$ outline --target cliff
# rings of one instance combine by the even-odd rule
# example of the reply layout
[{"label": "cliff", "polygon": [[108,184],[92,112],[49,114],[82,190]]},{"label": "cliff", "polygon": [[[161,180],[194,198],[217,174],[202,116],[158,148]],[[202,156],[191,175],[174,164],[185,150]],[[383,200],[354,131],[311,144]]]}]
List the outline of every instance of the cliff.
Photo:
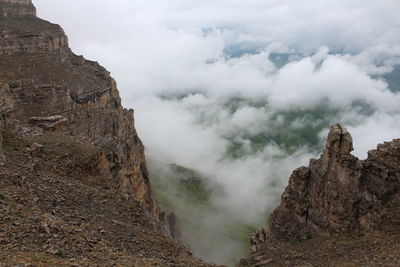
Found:
[{"label": "cliff", "polygon": [[3,17],[22,16],[36,16],[36,10],[34,6],[31,1],[32,0],[2,0],[1,2],[0,13]]},{"label": "cliff", "polygon": [[[35,262],[41,266],[63,264],[70,259],[75,259],[75,266],[121,264],[128,262],[135,266],[154,266],[151,264],[208,266],[191,257],[190,251],[179,242],[173,240],[169,237],[179,233],[178,224],[174,215],[169,221],[159,209],[154,199],[145,159],[143,145],[134,127],[134,111],[122,107],[116,83],[110,76],[109,72],[96,62],[89,61],[73,53],[68,46],[68,38],[60,27],[36,17],[36,10],[30,0],[0,0],[0,210],[0,261],[15,265],[21,261],[34,262],[34,254],[43,257]],[[17,259],[12,255],[20,255],[21,259]]]},{"label": "cliff", "polygon": [[[99,150],[90,160],[91,166],[81,166],[91,168],[88,178],[76,175],[85,182],[115,187],[126,195],[142,202],[154,216],[158,217],[158,211],[151,190],[143,151],[144,149],[134,127],[133,110],[127,110],[122,107],[116,84],[107,71],[97,63],[89,61],[72,53],[68,46],[68,41],[62,29],[57,25],[51,24],[36,17],[34,12],[27,12],[33,8],[31,1],[1,0],[2,9],[13,10],[1,18],[2,37],[0,44],[0,70],[3,90],[7,92],[7,105],[16,121],[3,121],[3,124],[12,127],[17,127],[27,135],[34,133],[49,131],[54,135],[69,136]],[[67,174],[80,171],[78,166],[85,163],[70,157],[69,166],[65,166],[64,162],[56,160],[59,155],[53,154],[49,162],[58,170]],[[66,154],[71,147],[61,147],[59,152]],[[64,166],[57,166],[60,162]]]},{"label": "cliff", "polygon": [[[241,266],[280,266],[284,265],[297,266],[303,264],[337,266],[376,266],[380,264],[393,264],[388,266],[394,266],[400,263],[400,247],[397,241],[399,237],[400,227],[400,139],[378,145],[377,149],[369,151],[367,160],[360,160],[349,153],[353,150],[352,137],[346,129],[337,124],[332,126],[329,133],[324,151],[319,159],[311,159],[308,167],[301,167],[293,171],[289,183],[282,196],[280,204],[271,215],[269,222],[269,231],[259,230],[251,237],[252,255],[249,260],[242,260]],[[292,256],[290,251],[295,251]]]},{"label": "cliff", "polygon": [[[209,266],[217,266],[197,260],[182,243],[170,237],[180,238],[179,223],[174,214],[167,216],[159,209],[154,199],[145,159],[143,145],[135,130],[133,111],[122,107],[116,83],[101,65],[74,54],[68,46],[68,38],[60,27],[36,17],[36,10],[30,0],[0,0],[0,246],[0,266]],[[270,217],[268,232],[262,228],[251,236],[251,256],[238,262],[239,266],[400,266],[400,252],[400,139],[382,144],[370,152],[366,160],[360,160],[350,154],[353,148],[351,135],[338,124],[330,129],[325,149],[320,158],[311,160],[309,166],[295,169],[279,205]]]}]

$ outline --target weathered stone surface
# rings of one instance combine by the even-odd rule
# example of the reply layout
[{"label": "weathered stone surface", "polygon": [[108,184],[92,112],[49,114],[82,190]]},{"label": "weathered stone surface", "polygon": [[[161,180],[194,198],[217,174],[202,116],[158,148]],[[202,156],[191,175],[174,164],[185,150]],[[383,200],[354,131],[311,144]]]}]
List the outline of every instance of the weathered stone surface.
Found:
[{"label": "weathered stone surface", "polygon": [[182,240],[181,231],[180,225],[178,219],[174,213],[172,212],[171,214],[167,216],[167,220],[169,228],[169,231],[172,237],[176,240]]},{"label": "weathered stone surface", "polygon": [[250,240],[250,245],[251,251],[252,253],[256,253],[260,248],[262,244],[266,242],[266,232],[264,228],[260,227],[255,233],[251,235]]},{"label": "weathered stone surface", "polygon": [[[12,112],[14,108],[14,101],[9,89],[8,84],[7,84],[0,80],[0,132],[4,131],[8,122],[11,118],[14,119]],[[6,159],[5,155],[3,151],[3,139],[1,133],[0,136],[0,166],[2,166],[6,163]]]},{"label": "weathered stone surface", "polygon": [[400,247],[398,242],[400,230],[400,138],[378,145],[377,149],[370,151],[366,160],[360,160],[350,154],[353,148],[352,139],[348,131],[339,125],[333,125],[330,130],[323,153],[320,158],[310,160],[309,167],[301,167],[293,171],[288,184],[281,198],[281,202],[270,217],[269,231],[266,233],[259,230],[250,237],[251,254],[249,258],[240,260],[237,264],[238,267],[275,266],[398,266],[400,262],[399,251]]},{"label": "weathered stone surface", "polygon": [[[69,171],[79,179],[87,179],[81,176],[83,171],[73,171],[75,164],[90,169],[91,176],[86,182],[116,188],[128,197],[140,201],[154,218],[158,219],[159,212],[152,193],[144,153],[144,148],[135,130],[133,112],[122,107],[116,84],[107,71],[96,62],[89,61],[72,53],[68,46],[68,39],[59,26],[37,18],[35,10],[30,0],[0,0],[0,72],[1,76],[0,85],[0,112],[2,116],[11,112],[14,120],[2,121],[3,129],[7,123],[9,129],[17,133],[24,129],[25,134],[38,132],[37,127],[41,127],[45,131],[52,130],[52,141],[48,140],[47,149],[62,159],[61,153],[80,156],[69,157],[68,161],[59,160],[53,162],[55,169]],[[56,149],[61,143],[66,145],[63,149]],[[83,163],[78,161],[83,159],[87,160]],[[51,146],[55,147],[52,151]]]},{"label": "weathered stone surface", "polygon": [[0,0],[0,230],[0,253],[1,263],[10,266],[30,265],[47,266],[218,266],[214,264],[204,263],[194,257],[187,247],[169,237],[180,239],[179,223],[174,213],[167,217],[158,208],[154,200],[144,154],[144,148],[135,130],[133,111],[122,107],[116,84],[108,72],[96,62],[89,61],[80,56],[74,55],[68,47],[67,37],[59,26],[37,18],[31,0]]},{"label": "weathered stone surface", "polygon": [[295,170],[290,178],[289,184],[282,196],[281,204],[273,213],[270,219],[270,232],[277,240],[305,240],[309,235],[316,234],[330,235],[337,233],[357,233],[374,230],[389,231],[398,229],[400,222],[400,140],[395,140],[379,145],[377,149],[369,152],[368,159],[361,161],[349,153],[353,150],[352,139],[347,130],[338,125],[333,125],[327,139],[326,146],[321,158],[311,160],[309,167],[302,167]]},{"label": "weathered stone surface", "polygon": [[57,128],[56,127],[61,125],[67,122],[67,119],[60,115],[52,115],[54,116],[44,117],[31,117],[29,120],[30,124],[37,126],[46,130],[53,129]]},{"label": "weathered stone surface", "polygon": [[63,30],[59,26],[48,22],[36,17],[36,12],[35,8],[30,0],[0,0],[0,55],[5,54],[9,55],[17,53],[32,53],[58,51],[58,53],[62,53],[61,49],[68,49],[68,40]]},{"label": "weathered stone surface", "polygon": [[34,6],[31,1],[32,0],[0,0],[0,14],[5,17],[16,16],[36,16],[36,10]]}]

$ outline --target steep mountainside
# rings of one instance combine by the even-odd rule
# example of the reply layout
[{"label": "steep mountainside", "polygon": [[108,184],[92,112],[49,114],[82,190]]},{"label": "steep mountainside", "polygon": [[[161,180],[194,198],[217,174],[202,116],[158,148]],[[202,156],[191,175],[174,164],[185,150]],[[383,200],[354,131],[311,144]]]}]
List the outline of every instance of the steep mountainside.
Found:
[{"label": "steep mountainside", "polygon": [[[97,63],[73,54],[68,45],[68,40],[61,27],[38,18],[31,0],[0,0],[0,246],[0,266],[217,266],[194,258],[188,248],[178,240],[180,236],[179,224],[174,214],[168,216],[160,210],[154,198],[144,155],[144,148],[135,130],[133,112],[122,107],[116,84],[107,71]],[[339,125],[333,125],[329,134],[324,152],[319,159],[312,159],[309,166],[296,169],[290,178],[289,184],[282,196],[280,205],[271,215],[268,232],[261,228],[251,236],[251,256],[238,262],[237,266],[400,266],[400,139],[379,145],[377,149],[369,152],[367,160],[360,160],[350,154],[353,148],[351,135]]]},{"label": "steep mountainside", "polygon": [[400,266],[400,245],[398,241],[400,236],[400,139],[378,145],[377,149],[369,152],[366,161],[359,160],[349,153],[353,150],[352,139],[348,131],[339,125],[333,125],[327,139],[325,150],[320,158],[311,160],[309,167],[301,167],[295,170],[290,178],[289,184],[282,196],[281,203],[271,216],[268,234],[262,228],[251,237],[251,248],[253,253],[249,260],[242,260],[239,266],[319,266],[323,265],[332,266]]},{"label": "steep mountainside", "polygon": [[116,84],[107,71],[97,63],[89,61],[72,53],[68,45],[68,39],[60,27],[36,17],[36,11],[31,0],[0,0],[0,218],[0,262],[5,264],[30,263],[52,266],[63,264],[77,266],[92,265],[177,266],[209,266],[191,257],[190,251],[179,242],[170,238],[179,236],[175,215],[166,216],[159,209],[154,199],[144,155],[144,149],[134,127],[133,110],[127,110],[122,107]]},{"label": "steep mountainside", "polygon": [[[99,148],[99,153],[95,154],[91,160],[96,161],[93,165],[93,173],[102,173],[103,181],[87,177],[85,181],[117,187],[122,192],[144,203],[155,217],[158,213],[151,191],[143,151],[143,146],[134,128],[133,111],[122,108],[115,81],[111,78],[106,70],[95,62],[91,62],[73,54],[68,47],[68,41],[62,29],[57,25],[51,24],[36,17],[25,11],[19,12],[15,11],[20,4],[24,11],[29,6],[24,0],[19,4],[11,4],[8,0],[6,6],[14,5],[13,10],[15,14],[24,14],[24,16],[3,16],[0,22],[2,33],[0,48],[0,67],[2,88],[12,100],[7,106],[13,110],[13,114],[18,121],[18,125],[25,134],[46,130],[50,130],[54,133],[70,136],[88,143]],[[75,167],[65,171],[77,171]]]}]

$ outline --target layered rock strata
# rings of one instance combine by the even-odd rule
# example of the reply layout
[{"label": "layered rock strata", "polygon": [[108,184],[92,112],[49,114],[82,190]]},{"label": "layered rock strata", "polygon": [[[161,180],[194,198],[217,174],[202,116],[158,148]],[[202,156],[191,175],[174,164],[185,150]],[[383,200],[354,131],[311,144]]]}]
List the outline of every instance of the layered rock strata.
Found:
[{"label": "layered rock strata", "polygon": [[[72,53],[68,45],[67,37],[59,26],[36,17],[36,11],[30,0],[0,0],[0,88],[1,92],[0,111],[2,118],[0,129],[7,129],[13,133],[27,135],[51,135],[54,140],[52,155],[43,155],[45,161],[60,173],[71,176],[88,184],[98,185],[107,188],[116,188],[128,198],[132,198],[141,202],[155,219],[159,220],[159,211],[154,199],[144,154],[144,147],[134,127],[134,111],[123,109],[116,83],[110,76],[109,72],[96,62],[89,61]],[[77,145],[58,147],[64,143],[56,139],[65,140],[66,136]],[[0,160],[5,164],[7,160],[0,150]]]},{"label": "layered rock strata", "polygon": [[237,266],[297,266],[307,264],[318,266],[322,264],[329,266],[378,266],[382,264],[390,264],[385,266],[397,266],[400,262],[400,258],[398,241],[400,230],[400,138],[378,145],[376,150],[369,151],[367,160],[360,160],[351,154],[353,147],[352,137],[348,131],[337,123],[331,127],[327,139],[325,148],[320,158],[316,159],[311,159],[308,167],[301,167],[293,171],[288,184],[281,198],[281,203],[273,212],[269,220],[269,230],[266,234],[262,229],[251,236],[251,255],[249,259],[240,261]]},{"label": "layered rock strata", "polygon": [[400,139],[378,145],[377,149],[369,152],[366,161],[359,160],[349,153],[353,150],[352,139],[348,131],[339,125],[333,125],[330,130],[327,140],[325,149],[320,159],[311,159],[309,167],[302,167],[295,170],[290,178],[288,186],[282,196],[281,204],[273,213],[270,219],[270,233],[279,240],[287,240],[300,239],[307,235],[315,233],[328,235],[338,233],[353,233],[377,230],[388,231],[397,230],[400,225]]},{"label": "layered rock strata", "polygon": [[34,6],[31,1],[32,0],[2,0],[1,3],[0,9],[0,13],[3,17],[16,16],[36,16],[36,10]]},{"label": "layered rock strata", "polygon": [[143,145],[134,127],[134,110],[123,109],[116,83],[110,76],[109,72],[97,63],[76,55],[68,48],[68,38],[60,27],[36,17],[36,11],[30,0],[0,0],[0,265],[11,266],[71,266],[217,266],[197,260],[181,241],[179,223],[174,213],[167,215],[159,209],[154,199],[146,164]]}]

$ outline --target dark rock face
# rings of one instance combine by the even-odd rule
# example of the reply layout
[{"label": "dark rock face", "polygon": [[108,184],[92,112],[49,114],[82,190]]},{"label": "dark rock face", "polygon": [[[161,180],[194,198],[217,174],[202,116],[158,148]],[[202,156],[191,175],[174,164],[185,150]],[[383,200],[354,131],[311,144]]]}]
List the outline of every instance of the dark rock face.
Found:
[{"label": "dark rock face", "polygon": [[172,237],[177,240],[182,240],[181,231],[180,225],[178,219],[174,213],[172,212],[171,214],[167,216],[167,220],[169,227],[169,231]]},{"label": "dark rock face", "polygon": [[[158,207],[154,199],[144,153],[144,147],[134,127],[134,112],[123,108],[115,81],[111,78],[109,72],[96,62],[89,61],[72,53],[68,45],[68,39],[59,26],[37,18],[35,9],[30,0],[0,0],[0,230],[0,262],[11,266],[32,263],[38,266],[62,266],[67,265],[84,266],[217,266],[196,260],[180,240],[179,222],[174,214],[167,216]],[[29,255],[36,255],[34,260]]]},{"label": "dark rock face", "polygon": [[301,167],[295,170],[290,178],[289,184],[282,196],[281,203],[273,213],[270,219],[270,234],[275,238],[282,241],[297,240],[304,240],[310,235],[316,234],[329,235],[342,233],[358,233],[375,230],[384,231],[398,231],[400,223],[400,139],[379,145],[377,149],[369,152],[368,159],[361,161],[349,153],[353,150],[352,139],[348,131],[339,125],[333,125],[330,130],[327,140],[325,149],[320,159],[311,159],[309,167]]},{"label": "dark rock face", "polygon": [[[59,26],[37,18],[35,9],[30,0],[0,0],[0,93],[0,113],[2,117],[0,130],[8,129],[12,133],[18,134],[22,132],[26,135],[42,132],[46,136],[51,134],[54,139],[67,140],[63,137],[82,145],[59,147],[63,142],[55,142],[50,146],[54,146],[53,155],[45,160],[50,161],[59,172],[63,172],[87,183],[116,188],[128,197],[140,201],[155,218],[159,219],[159,211],[152,194],[144,153],[144,148],[135,130],[133,112],[122,107],[116,84],[107,71],[96,62],[89,61],[72,53],[68,46],[68,39]],[[82,168],[81,157],[70,156],[83,154],[87,160]],[[7,165],[7,159],[0,150],[0,161]]]},{"label": "dark rock face", "polygon": [[0,10],[0,14],[5,17],[14,16],[36,16],[36,10],[34,6],[31,1],[32,0],[1,0],[0,3],[1,3]]},{"label": "dark rock face", "polygon": [[350,154],[353,148],[352,139],[348,131],[339,125],[333,125],[330,130],[324,151],[319,159],[311,159],[308,167],[301,167],[293,171],[287,187],[282,195],[280,204],[270,217],[269,232],[259,230],[250,237],[251,253],[248,259],[241,259],[236,266],[245,267],[268,266],[400,266],[400,245],[398,241],[400,237],[400,138],[378,145],[377,149],[370,151],[366,160],[360,160]]}]

